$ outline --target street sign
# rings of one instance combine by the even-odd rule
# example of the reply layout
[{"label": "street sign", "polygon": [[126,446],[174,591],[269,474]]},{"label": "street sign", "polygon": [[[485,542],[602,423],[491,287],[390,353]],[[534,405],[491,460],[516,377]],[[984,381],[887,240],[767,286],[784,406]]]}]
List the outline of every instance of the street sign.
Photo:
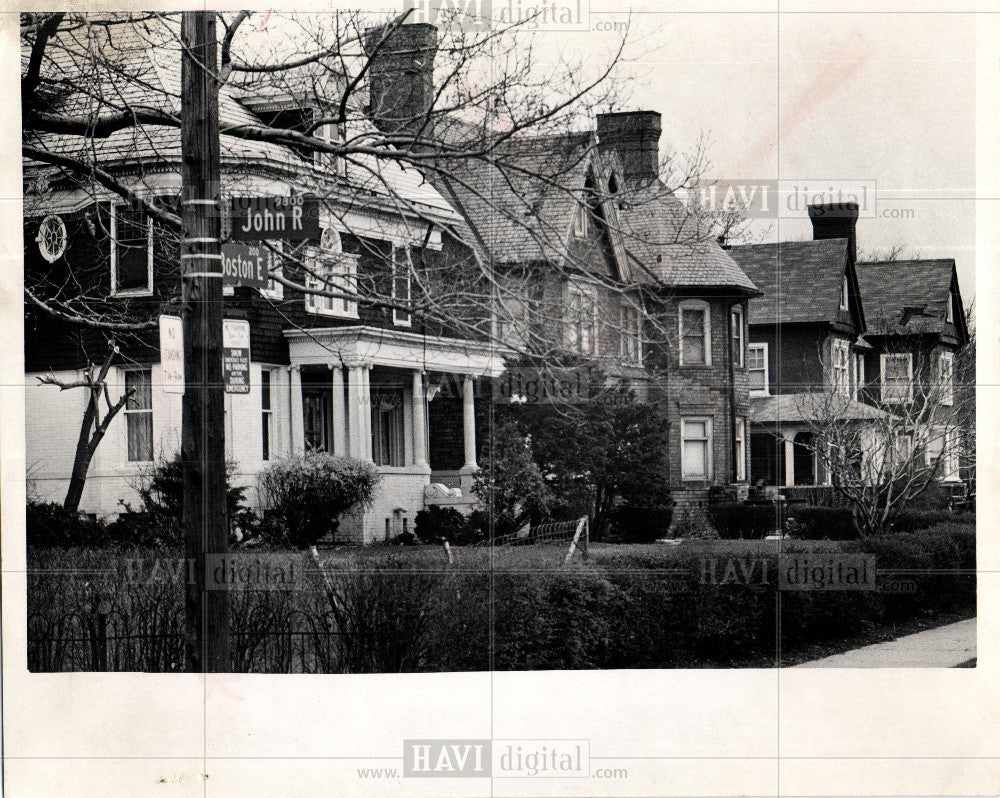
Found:
[{"label": "street sign", "polygon": [[223,319],[223,380],[226,393],[237,394],[246,394],[250,392],[250,331],[249,322],[243,320]]},{"label": "street sign", "polygon": [[161,381],[164,392],[172,394],[184,394],[184,366],[183,329],[182,318],[173,316],[159,315],[159,333],[161,376]]},{"label": "street sign", "polygon": [[319,201],[316,197],[290,196],[273,196],[269,197],[233,197],[230,204],[230,241],[282,240],[289,241],[320,240],[319,217]]},{"label": "street sign", "polygon": [[262,243],[227,242],[222,245],[223,285],[245,286],[266,288],[270,274],[276,270],[280,263],[280,258],[277,254]]}]

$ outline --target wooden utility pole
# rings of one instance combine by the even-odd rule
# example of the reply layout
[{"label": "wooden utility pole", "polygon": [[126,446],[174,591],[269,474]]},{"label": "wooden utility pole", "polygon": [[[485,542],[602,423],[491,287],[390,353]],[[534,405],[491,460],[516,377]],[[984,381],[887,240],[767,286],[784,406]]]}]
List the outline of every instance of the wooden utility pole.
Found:
[{"label": "wooden utility pole", "polygon": [[226,553],[228,525],[226,506],[224,420],[222,369],[222,281],[220,195],[220,169],[216,21],[214,11],[183,12],[181,34],[184,47],[182,58],[182,236],[181,255],[185,386],[182,415],[182,450],[184,491],[183,518],[186,556],[190,567],[186,596],[186,669],[195,672],[226,672],[230,670],[228,596],[224,589],[206,589],[212,574],[211,561]]}]

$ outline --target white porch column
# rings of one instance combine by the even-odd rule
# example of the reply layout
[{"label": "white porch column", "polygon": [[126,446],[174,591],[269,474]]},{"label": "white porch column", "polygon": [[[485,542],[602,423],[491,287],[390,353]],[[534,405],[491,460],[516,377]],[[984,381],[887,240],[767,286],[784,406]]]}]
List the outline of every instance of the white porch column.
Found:
[{"label": "white porch column", "polygon": [[333,452],[341,457],[348,453],[347,447],[346,430],[347,419],[346,415],[343,368],[338,364],[332,364],[332,403],[331,407],[333,434]]},{"label": "white porch column", "polygon": [[371,392],[370,380],[372,367],[369,365],[362,368],[363,402],[361,416],[365,429],[363,445],[364,444],[365,459],[373,462],[372,443]]},{"label": "white porch column", "polygon": [[370,414],[370,406],[364,385],[367,375],[367,369],[363,366],[351,366],[348,370],[348,434],[351,457],[364,460],[370,460],[370,437],[368,433]]},{"label": "white porch column", "polygon": [[291,451],[294,457],[303,455],[305,450],[304,433],[303,402],[301,376],[301,366],[294,365],[289,368],[290,378],[290,419]]},{"label": "white porch column", "polygon": [[794,432],[788,431],[783,431],[784,443],[784,486],[789,487],[794,486]]},{"label": "white porch column", "polygon": [[416,467],[428,467],[425,436],[426,430],[426,397],[422,372],[415,370],[412,374],[412,427],[413,449],[413,462]]},{"label": "white porch column", "polygon": [[474,401],[474,382],[471,376],[465,375],[463,383],[463,433],[465,462],[462,470],[469,471],[477,470]]}]

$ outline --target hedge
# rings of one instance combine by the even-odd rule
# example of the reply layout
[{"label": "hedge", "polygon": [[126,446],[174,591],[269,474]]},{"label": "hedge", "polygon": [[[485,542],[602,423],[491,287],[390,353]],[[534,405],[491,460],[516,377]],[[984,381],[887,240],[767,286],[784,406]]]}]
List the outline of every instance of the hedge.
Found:
[{"label": "hedge", "polygon": [[[589,560],[561,567],[561,554],[548,547],[523,547],[491,553],[481,549],[458,549],[452,568],[432,547],[416,547],[403,553],[364,552],[334,574],[339,600],[350,601],[346,643],[324,660],[307,659],[290,666],[268,647],[246,648],[235,669],[274,672],[303,666],[324,672],[449,671],[770,666],[777,662],[779,617],[781,653],[787,656],[915,619],[931,620],[944,614],[976,610],[975,533],[968,526],[948,523],[919,532],[837,542],[689,541],[676,547],[625,545],[594,546]],[[874,590],[777,591],[778,551],[782,554],[815,553],[874,554],[877,568],[910,569],[915,590],[896,594]],[[240,646],[261,631],[249,623],[286,623],[281,619],[305,618],[325,629],[332,604],[325,599],[321,580],[314,589],[270,590],[240,594],[233,600]],[[95,584],[89,581],[78,608],[71,606],[75,587],[56,572],[46,578],[30,549],[29,614],[90,612]],[[140,609],[136,622],[149,615],[148,602],[162,600],[163,585],[134,585],[112,581],[122,613]],[[172,618],[182,605],[183,586],[177,584],[172,607],[157,605],[157,617]],[[29,653],[45,654],[44,642],[29,639]],[[124,593],[134,589],[158,591],[152,599]],[[46,669],[44,659],[28,657],[34,668]],[[731,582],[722,578],[728,571],[739,576]]]}]

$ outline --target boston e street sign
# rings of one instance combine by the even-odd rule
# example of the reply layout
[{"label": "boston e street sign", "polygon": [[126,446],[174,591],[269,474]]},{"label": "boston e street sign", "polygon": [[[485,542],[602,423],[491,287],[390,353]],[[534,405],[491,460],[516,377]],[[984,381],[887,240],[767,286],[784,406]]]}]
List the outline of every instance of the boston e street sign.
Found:
[{"label": "boston e street sign", "polygon": [[223,285],[247,286],[261,288],[266,288],[269,277],[280,266],[280,256],[261,242],[249,243],[239,242],[222,243]]},{"label": "boston e street sign", "polygon": [[233,197],[230,204],[229,241],[285,240],[290,241],[318,240],[320,236],[319,219],[319,200],[314,197],[292,196],[273,196],[269,197]]}]

